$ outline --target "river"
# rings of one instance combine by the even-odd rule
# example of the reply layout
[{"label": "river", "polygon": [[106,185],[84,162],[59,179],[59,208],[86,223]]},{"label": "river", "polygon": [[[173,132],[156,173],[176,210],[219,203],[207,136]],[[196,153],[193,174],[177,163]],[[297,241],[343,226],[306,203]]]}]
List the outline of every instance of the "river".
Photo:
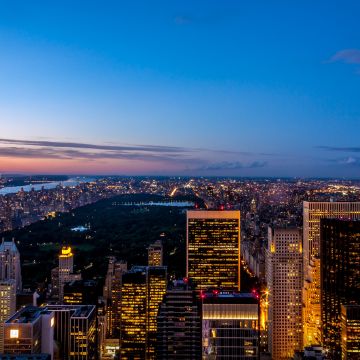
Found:
[{"label": "river", "polygon": [[0,189],[0,195],[1,195],[11,194],[19,192],[22,188],[25,192],[30,192],[33,187],[35,191],[39,191],[43,188],[48,190],[49,189],[54,189],[56,186],[61,185],[67,187],[72,187],[77,185],[81,183],[88,182],[96,181],[96,178],[88,177],[78,177],[74,178],[71,178],[65,181],[50,182],[46,183],[34,184],[19,186],[5,187]]}]

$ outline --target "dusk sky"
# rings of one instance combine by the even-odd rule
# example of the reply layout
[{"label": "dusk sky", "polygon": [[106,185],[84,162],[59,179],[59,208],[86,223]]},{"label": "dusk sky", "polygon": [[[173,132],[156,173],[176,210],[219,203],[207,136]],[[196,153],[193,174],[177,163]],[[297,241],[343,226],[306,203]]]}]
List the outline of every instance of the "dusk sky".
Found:
[{"label": "dusk sky", "polygon": [[360,178],[360,1],[304,1],[185,0],[147,1],[29,1],[5,0],[0,2],[0,173],[33,173],[155,175],[344,177]]}]

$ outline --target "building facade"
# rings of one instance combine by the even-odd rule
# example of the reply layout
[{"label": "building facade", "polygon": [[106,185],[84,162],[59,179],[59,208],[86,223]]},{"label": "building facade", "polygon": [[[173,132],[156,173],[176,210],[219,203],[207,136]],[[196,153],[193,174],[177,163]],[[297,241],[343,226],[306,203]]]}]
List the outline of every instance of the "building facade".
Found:
[{"label": "building facade", "polygon": [[121,359],[155,359],[155,352],[157,325],[156,319],[159,307],[166,292],[167,282],[167,271],[166,267],[156,267],[136,266],[122,276],[122,294],[121,317],[120,342],[120,347]]},{"label": "building facade", "polygon": [[3,353],[4,337],[4,322],[16,312],[16,284],[15,280],[6,280],[4,281],[0,281],[0,354]]},{"label": "building facade", "polygon": [[45,308],[41,308],[30,306],[28,306],[17,312],[4,323],[4,354],[10,355],[13,354],[49,354],[52,360],[53,359],[54,349],[54,314]]},{"label": "building facade", "polygon": [[148,251],[148,266],[163,266],[163,246],[161,240],[157,240],[157,241],[149,246]]},{"label": "building facade", "polygon": [[218,360],[233,359],[255,360],[259,359],[259,345],[260,340],[259,321],[259,302],[253,294],[240,293],[220,292],[215,291],[202,293],[202,359],[220,359]]},{"label": "building facade", "polygon": [[186,276],[192,279],[197,289],[207,289],[212,287],[216,288],[240,290],[240,211],[192,211],[187,211],[187,236],[186,251],[187,261]]},{"label": "building facade", "polygon": [[286,360],[293,357],[296,351],[302,350],[303,346],[302,315],[302,301],[303,267],[302,238],[301,230],[294,228],[269,228],[268,233],[268,246],[266,250],[266,279],[268,290],[268,346],[273,358],[279,360]]},{"label": "building facade", "polygon": [[0,247],[0,280],[4,281],[5,280],[15,280],[16,292],[20,292],[22,289],[21,266],[20,261],[20,254],[13,239],[12,241],[6,241],[2,240]]},{"label": "building facade", "polygon": [[303,314],[304,336],[304,345],[307,346],[314,344],[320,344],[322,340],[321,329],[321,313],[320,298],[321,294],[320,285],[320,220],[323,218],[331,218],[355,220],[360,218],[360,202],[309,202],[305,201],[303,204],[303,240],[304,262],[304,278],[303,295],[304,309]]},{"label": "building facade", "polygon": [[360,358],[360,304],[354,305],[341,305],[341,360],[355,360]]},{"label": "building facade", "polygon": [[341,305],[359,304],[360,295],[360,220],[356,221],[333,219],[321,219],[321,295],[322,329],[323,327],[322,339],[324,348],[330,352],[334,358],[341,358]]},{"label": "building facade", "polygon": [[160,306],[157,318],[157,332],[156,359],[161,360],[176,360],[201,359],[202,350],[201,347],[201,328],[200,303],[198,297],[189,284],[188,278],[184,280],[175,281],[170,285]]}]

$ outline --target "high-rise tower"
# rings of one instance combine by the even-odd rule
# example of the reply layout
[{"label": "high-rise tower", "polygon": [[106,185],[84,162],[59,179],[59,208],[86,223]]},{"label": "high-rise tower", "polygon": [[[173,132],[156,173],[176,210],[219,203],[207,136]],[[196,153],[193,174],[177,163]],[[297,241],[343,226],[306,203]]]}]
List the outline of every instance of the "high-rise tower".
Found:
[{"label": "high-rise tower", "polygon": [[[321,219],[321,305],[323,336],[323,347],[332,354],[333,358],[341,359],[341,305],[359,305],[360,297],[360,220],[356,221],[332,219]],[[360,357],[360,353],[356,354]]]},{"label": "high-rise tower", "polygon": [[320,222],[322,218],[346,219],[353,220],[360,219],[360,202],[309,202],[305,201],[303,204],[303,240],[304,262],[304,276],[303,299],[304,303],[303,314],[304,336],[304,346],[321,343],[321,321],[320,298]]},{"label": "high-rise tower", "polygon": [[77,274],[73,274],[73,266],[74,256],[71,247],[62,247],[61,251],[59,255],[59,265],[58,269],[59,273],[58,277],[59,281],[59,286],[58,290],[59,296],[59,300],[63,302],[64,291],[64,287],[65,283],[74,280],[80,280],[82,275]]},{"label": "high-rise tower", "polygon": [[157,241],[149,246],[148,251],[148,265],[151,266],[163,266],[163,248],[161,240],[157,240]]},{"label": "high-rise tower", "polygon": [[2,241],[0,247],[0,280],[15,280],[16,292],[20,292],[22,289],[21,269],[20,258],[20,254],[13,239],[12,241]]},{"label": "high-rise tower", "polygon": [[155,359],[155,348],[157,325],[157,315],[160,304],[166,291],[167,283],[167,271],[166,267],[158,267],[134,266],[131,270],[122,276],[122,283],[121,322],[120,341],[121,359]]},{"label": "high-rise tower", "polygon": [[240,290],[240,211],[194,211],[192,210],[187,212],[187,277],[192,279],[197,289],[207,289],[211,287]]},{"label": "high-rise tower", "polygon": [[286,360],[293,357],[295,352],[302,350],[303,337],[302,330],[302,305],[303,265],[302,242],[301,231],[296,228],[269,228],[268,235],[268,247],[266,251],[266,279],[269,293],[268,302],[268,326],[269,332],[268,336],[269,350],[275,360]]}]

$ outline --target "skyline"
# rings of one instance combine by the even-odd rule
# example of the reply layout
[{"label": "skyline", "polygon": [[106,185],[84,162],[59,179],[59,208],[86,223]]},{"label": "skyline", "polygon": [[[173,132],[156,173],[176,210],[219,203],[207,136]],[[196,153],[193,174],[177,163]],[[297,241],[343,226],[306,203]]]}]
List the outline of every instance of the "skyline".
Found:
[{"label": "skyline", "polygon": [[39,173],[210,176],[338,177],[360,178],[360,146],[358,138],[360,131],[360,53],[358,17],[360,4],[354,1],[303,2],[290,5],[280,0],[271,5],[262,0],[251,4],[240,4],[234,1],[167,2],[163,1],[120,3],[109,1],[104,7],[94,0],[83,6],[67,1],[60,3],[14,1],[0,4],[0,125],[0,173]]}]

